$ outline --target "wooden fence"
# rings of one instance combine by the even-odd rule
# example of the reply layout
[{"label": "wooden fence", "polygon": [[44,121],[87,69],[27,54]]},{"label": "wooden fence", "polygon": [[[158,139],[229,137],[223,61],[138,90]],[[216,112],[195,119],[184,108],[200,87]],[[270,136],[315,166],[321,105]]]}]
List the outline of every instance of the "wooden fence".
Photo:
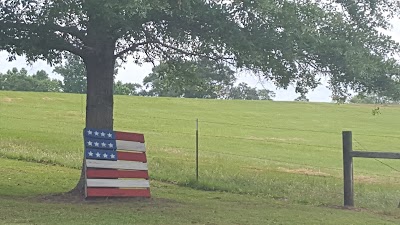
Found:
[{"label": "wooden fence", "polygon": [[344,207],[354,207],[354,188],[353,183],[354,185],[353,176],[353,157],[370,158],[396,159],[400,159],[400,153],[386,152],[373,152],[357,151],[353,151],[352,140],[352,131],[342,131],[343,149],[343,164],[344,186]]}]

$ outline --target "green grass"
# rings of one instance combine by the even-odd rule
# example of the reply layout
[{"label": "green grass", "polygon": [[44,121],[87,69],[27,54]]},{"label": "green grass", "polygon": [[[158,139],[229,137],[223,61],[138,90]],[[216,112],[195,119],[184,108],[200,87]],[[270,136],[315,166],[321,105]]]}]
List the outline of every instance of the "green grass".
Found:
[{"label": "green grass", "polygon": [[378,212],[362,210],[355,211],[295,204],[289,204],[283,200],[266,199],[250,195],[242,195],[223,192],[211,192],[199,191],[174,185],[152,181],[152,199],[139,201],[133,200],[80,201],[62,196],[49,196],[48,194],[69,190],[75,179],[79,174],[79,170],[73,169],[5,159],[0,159],[0,184],[0,224],[7,224],[308,224],[398,224],[399,218],[388,216]]},{"label": "green grass", "polygon": [[[320,206],[340,206],[342,202],[342,173],[341,130],[353,130],[354,148],[359,150],[392,151],[399,152],[400,128],[400,106],[380,106],[381,115],[372,116],[373,105],[338,105],[334,104],[254,101],[232,101],[188,99],[153,98],[117,96],[115,100],[115,129],[145,133],[151,177],[157,187],[153,193],[160,193],[161,198],[180,199],[178,195],[167,193],[169,189],[184,192],[193,198],[186,197],[180,200],[197,205],[184,206],[175,212],[188,217],[186,209],[207,206],[220,207],[225,217],[217,216],[221,220],[211,220],[218,224],[223,223],[231,224],[229,206],[235,213],[235,207],[216,200],[210,202],[197,200],[196,195],[208,196],[218,193],[232,200],[248,199],[262,205],[266,210],[248,209],[258,215],[262,212],[277,211],[276,223],[290,224],[290,218],[279,217],[281,211],[291,215],[304,214],[304,221],[318,224],[318,213],[331,213],[336,219],[355,217],[353,223],[368,217],[358,213],[333,209]],[[55,177],[48,175],[45,185],[49,190],[44,189],[38,184],[24,191],[0,184],[0,196],[12,195],[16,197],[65,191],[72,187],[78,176],[77,172],[83,156],[82,130],[84,126],[84,99],[83,95],[46,93],[0,92],[0,154],[3,158],[57,165],[60,173],[66,176],[63,184],[54,184]],[[399,219],[397,206],[400,200],[400,173],[372,159],[355,159],[355,201],[357,207],[366,209],[366,214],[386,220],[384,214],[391,219]],[[200,182],[194,182],[194,132],[195,118],[199,118],[200,140]],[[20,200],[7,199],[8,204],[26,205],[45,209],[48,205],[44,203],[32,203]],[[382,160],[387,164],[400,170],[400,161]],[[39,168],[30,178],[44,176]],[[65,215],[75,217],[73,213],[60,206]],[[244,219],[250,219],[252,212],[246,212]],[[203,192],[194,190],[214,190],[218,192]],[[186,223],[164,218],[172,223]],[[197,223],[207,223],[207,217]],[[260,221],[249,221],[249,223],[263,223]],[[169,186],[159,181],[174,184]],[[139,222],[147,216],[138,218]]]}]

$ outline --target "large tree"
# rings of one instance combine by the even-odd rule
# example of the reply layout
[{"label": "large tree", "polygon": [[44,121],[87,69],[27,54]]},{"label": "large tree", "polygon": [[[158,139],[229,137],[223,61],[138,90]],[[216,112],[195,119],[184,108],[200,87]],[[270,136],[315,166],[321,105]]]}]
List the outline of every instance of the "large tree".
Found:
[{"label": "large tree", "polygon": [[[399,5],[397,0],[339,0],[325,1],[303,0],[162,0],[124,0],[118,1],[96,0],[0,0],[0,49],[8,51],[12,60],[15,55],[25,55],[28,60],[44,59],[52,63],[59,62],[66,51],[82,57],[87,71],[87,92],[86,127],[113,129],[113,73],[116,60],[125,60],[128,55],[133,56],[135,62],[140,63],[148,61],[184,58],[207,58],[215,60],[223,60],[237,67],[251,70],[262,74],[280,87],[286,87],[290,84],[294,84],[298,92],[303,93],[317,85],[319,74],[329,76],[331,88],[336,95],[343,94],[350,88],[360,91],[371,89],[381,90],[384,83],[392,82],[392,76],[398,75],[398,65],[391,57],[398,49],[398,45],[388,37],[378,32],[379,27],[385,29],[389,27],[388,19],[398,12]],[[77,188],[82,189],[82,181]]]}]

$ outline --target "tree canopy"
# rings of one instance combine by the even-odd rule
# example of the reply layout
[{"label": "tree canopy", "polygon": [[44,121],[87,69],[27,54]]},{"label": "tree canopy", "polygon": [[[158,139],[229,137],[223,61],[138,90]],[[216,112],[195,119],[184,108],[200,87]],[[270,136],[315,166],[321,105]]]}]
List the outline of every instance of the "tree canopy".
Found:
[{"label": "tree canopy", "polygon": [[261,73],[282,88],[294,82],[297,91],[302,93],[318,84],[318,75],[324,74],[330,77],[330,85],[336,95],[345,94],[348,88],[360,91],[381,88],[394,75],[398,75],[398,65],[390,56],[398,51],[398,45],[389,37],[378,32],[378,28],[389,28],[388,19],[398,15],[399,3],[395,0],[352,0],[318,1],[303,0],[299,1],[281,0],[208,1],[200,0],[181,1],[169,0],[127,1],[86,0],[56,1],[35,0],[25,1],[3,0],[0,4],[0,49],[6,50],[12,54],[25,54],[31,61],[40,58],[53,62],[60,61],[63,52],[68,51],[81,56],[84,60],[108,52],[108,60],[112,61],[118,58],[125,59],[127,55],[132,54],[138,63],[160,59],[187,57],[205,57],[217,60],[226,60],[238,67],[252,70]]}]

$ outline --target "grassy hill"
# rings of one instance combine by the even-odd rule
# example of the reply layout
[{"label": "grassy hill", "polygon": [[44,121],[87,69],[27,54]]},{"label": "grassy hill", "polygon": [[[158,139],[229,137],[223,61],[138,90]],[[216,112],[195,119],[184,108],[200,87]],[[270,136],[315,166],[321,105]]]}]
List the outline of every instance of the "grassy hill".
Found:
[{"label": "grassy hill", "polygon": [[[397,206],[400,200],[400,161],[386,160],[360,159],[355,159],[355,204],[361,211],[346,211],[334,208],[342,205],[342,165],[341,130],[353,130],[354,148],[358,150],[391,151],[399,152],[400,130],[400,106],[380,106],[381,115],[372,116],[373,105],[342,105],[319,103],[244,101],[156,98],[117,96],[115,100],[115,130],[141,132],[145,134],[154,199],[152,203],[139,203],[147,210],[135,215],[138,223],[186,224],[191,223],[241,224],[274,223],[289,224],[302,222],[309,224],[331,223],[336,224],[347,221],[354,224],[395,224],[400,222],[400,214]],[[0,157],[1,170],[0,181],[0,205],[5,204],[7,210],[0,209],[0,221],[16,222],[11,218],[23,220],[30,217],[24,214],[11,216],[10,209],[19,207],[36,208],[46,211],[53,208],[71,222],[77,223],[76,217],[81,211],[96,206],[70,203],[66,206],[58,203],[47,202],[32,196],[63,192],[73,187],[79,175],[79,168],[83,155],[82,130],[84,126],[85,99],[83,95],[47,93],[0,92]],[[200,146],[200,182],[194,182],[195,118],[199,118]],[[123,215],[124,208],[131,208],[130,203],[123,203],[120,209],[115,208],[113,213]],[[35,223],[49,222],[37,211],[38,215],[30,222]],[[98,211],[107,210],[107,204],[100,204]],[[110,217],[116,221],[123,223],[130,221]],[[75,212],[70,211],[71,207],[77,207]],[[179,203],[176,207],[170,201]],[[203,192],[210,189],[216,192]]]}]

